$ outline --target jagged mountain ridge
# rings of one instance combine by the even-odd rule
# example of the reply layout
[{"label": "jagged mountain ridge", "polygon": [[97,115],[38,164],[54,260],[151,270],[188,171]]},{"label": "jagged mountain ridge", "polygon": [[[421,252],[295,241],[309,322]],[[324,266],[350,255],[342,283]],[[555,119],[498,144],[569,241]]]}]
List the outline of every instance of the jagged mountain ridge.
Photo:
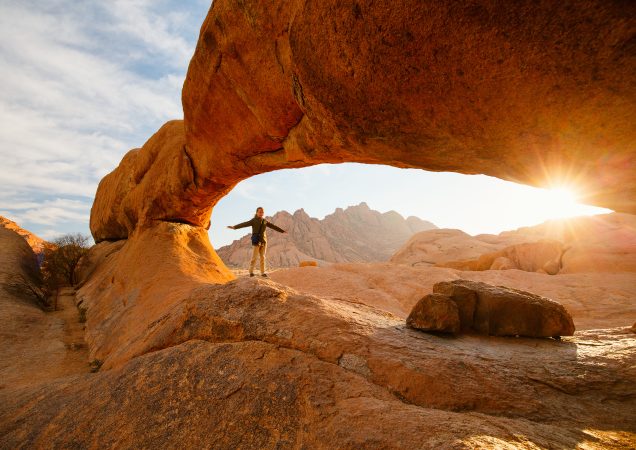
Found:
[{"label": "jagged mountain ridge", "polygon": [[[314,260],[322,263],[331,262],[360,262],[385,261],[416,232],[438,228],[434,224],[413,216],[405,218],[395,211],[383,213],[373,210],[365,202],[344,209],[339,208],[321,220],[310,217],[302,208],[291,214],[286,211],[277,212],[269,220],[287,231],[285,235],[271,230],[267,231],[268,241],[268,264],[272,267],[288,267],[297,265],[301,260]],[[232,267],[247,267],[251,254],[250,234],[248,234],[228,245],[220,248],[216,251],[226,264]]]}]

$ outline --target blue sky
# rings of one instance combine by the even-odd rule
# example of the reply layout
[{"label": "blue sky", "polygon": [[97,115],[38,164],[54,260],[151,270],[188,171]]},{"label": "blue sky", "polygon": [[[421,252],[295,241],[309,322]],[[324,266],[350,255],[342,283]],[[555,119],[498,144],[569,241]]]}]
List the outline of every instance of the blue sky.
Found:
[{"label": "blue sky", "polygon": [[[210,5],[209,0],[172,1],[156,0],[74,1],[68,0],[22,1],[1,0],[0,11],[0,213],[47,239],[74,230],[87,233],[90,207],[99,179],[114,168],[129,149],[138,147],[166,121],[182,117],[180,91],[201,24]],[[482,176],[468,176],[352,164],[338,164],[264,174],[243,182],[215,208],[211,238],[216,247],[242,235],[222,227],[247,219],[258,204],[270,212],[303,208],[311,215],[320,218],[336,209],[364,201],[379,211],[395,210],[404,215],[416,215],[444,227],[460,228],[472,234],[499,231],[540,222],[551,217],[599,212],[602,210],[576,205],[571,198]]]}]

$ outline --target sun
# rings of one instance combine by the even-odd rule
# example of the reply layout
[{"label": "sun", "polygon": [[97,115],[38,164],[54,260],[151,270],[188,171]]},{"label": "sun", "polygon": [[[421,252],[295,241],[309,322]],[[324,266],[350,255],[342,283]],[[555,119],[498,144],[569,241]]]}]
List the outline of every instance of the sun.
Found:
[{"label": "sun", "polygon": [[547,189],[547,195],[551,198],[551,202],[565,207],[579,204],[578,200],[578,196],[572,189],[564,187],[556,187],[554,188]]},{"label": "sun", "polygon": [[565,186],[557,186],[547,189],[536,189],[535,194],[524,199],[526,211],[527,215],[537,221],[542,220],[557,219],[596,214],[609,211],[580,203],[580,197],[573,188]]}]

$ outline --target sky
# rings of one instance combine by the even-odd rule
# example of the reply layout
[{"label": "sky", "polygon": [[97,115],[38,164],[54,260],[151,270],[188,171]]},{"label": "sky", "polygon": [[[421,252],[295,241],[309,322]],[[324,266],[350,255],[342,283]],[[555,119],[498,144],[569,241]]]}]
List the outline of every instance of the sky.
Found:
[{"label": "sky", "polygon": [[[128,149],[140,147],[165,121],[183,118],[180,97],[181,87],[204,18],[210,6],[210,0],[115,0],[109,1],[75,0],[0,0],[0,186],[0,213],[48,240],[68,232],[88,233],[89,210],[100,178],[115,168]],[[551,218],[599,213],[608,211],[579,204],[565,192],[550,192],[482,176],[471,176],[355,164],[340,164],[272,172],[245,180],[217,205],[212,218],[211,241],[217,247],[239,238],[244,233],[224,228],[250,218],[256,206],[263,206],[269,215],[282,209],[292,212],[302,207],[312,217],[321,218],[335,209],[365,202],[372,208],[383,212],[394,210],[405,216],[416,215],[441,227],[459,228],[471,234],[492,233],[538,223]]]}]

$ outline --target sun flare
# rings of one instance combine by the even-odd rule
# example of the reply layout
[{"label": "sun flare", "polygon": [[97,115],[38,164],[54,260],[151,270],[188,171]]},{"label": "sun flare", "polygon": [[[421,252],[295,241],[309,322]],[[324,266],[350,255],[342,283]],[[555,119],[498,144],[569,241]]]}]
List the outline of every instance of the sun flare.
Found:
[{"label": "sun flare", "polygon": [[564,187],[556,187],[556,188],[547,189],[547,193],[554,203],[557,203],[564,206],[569,205],[578,204],[578,195],[572,190],[568,188]]},{"label": "sun flare", "polygon": [[535,191],[534,195],[527,197],[525,205],[528,218],[533,218],[537,221],[572,217],[586,215],[598,214],[611,211],[580,203],[580,197],[574,189],[564,186],[559,186],[547,189],[540,189]]}]

